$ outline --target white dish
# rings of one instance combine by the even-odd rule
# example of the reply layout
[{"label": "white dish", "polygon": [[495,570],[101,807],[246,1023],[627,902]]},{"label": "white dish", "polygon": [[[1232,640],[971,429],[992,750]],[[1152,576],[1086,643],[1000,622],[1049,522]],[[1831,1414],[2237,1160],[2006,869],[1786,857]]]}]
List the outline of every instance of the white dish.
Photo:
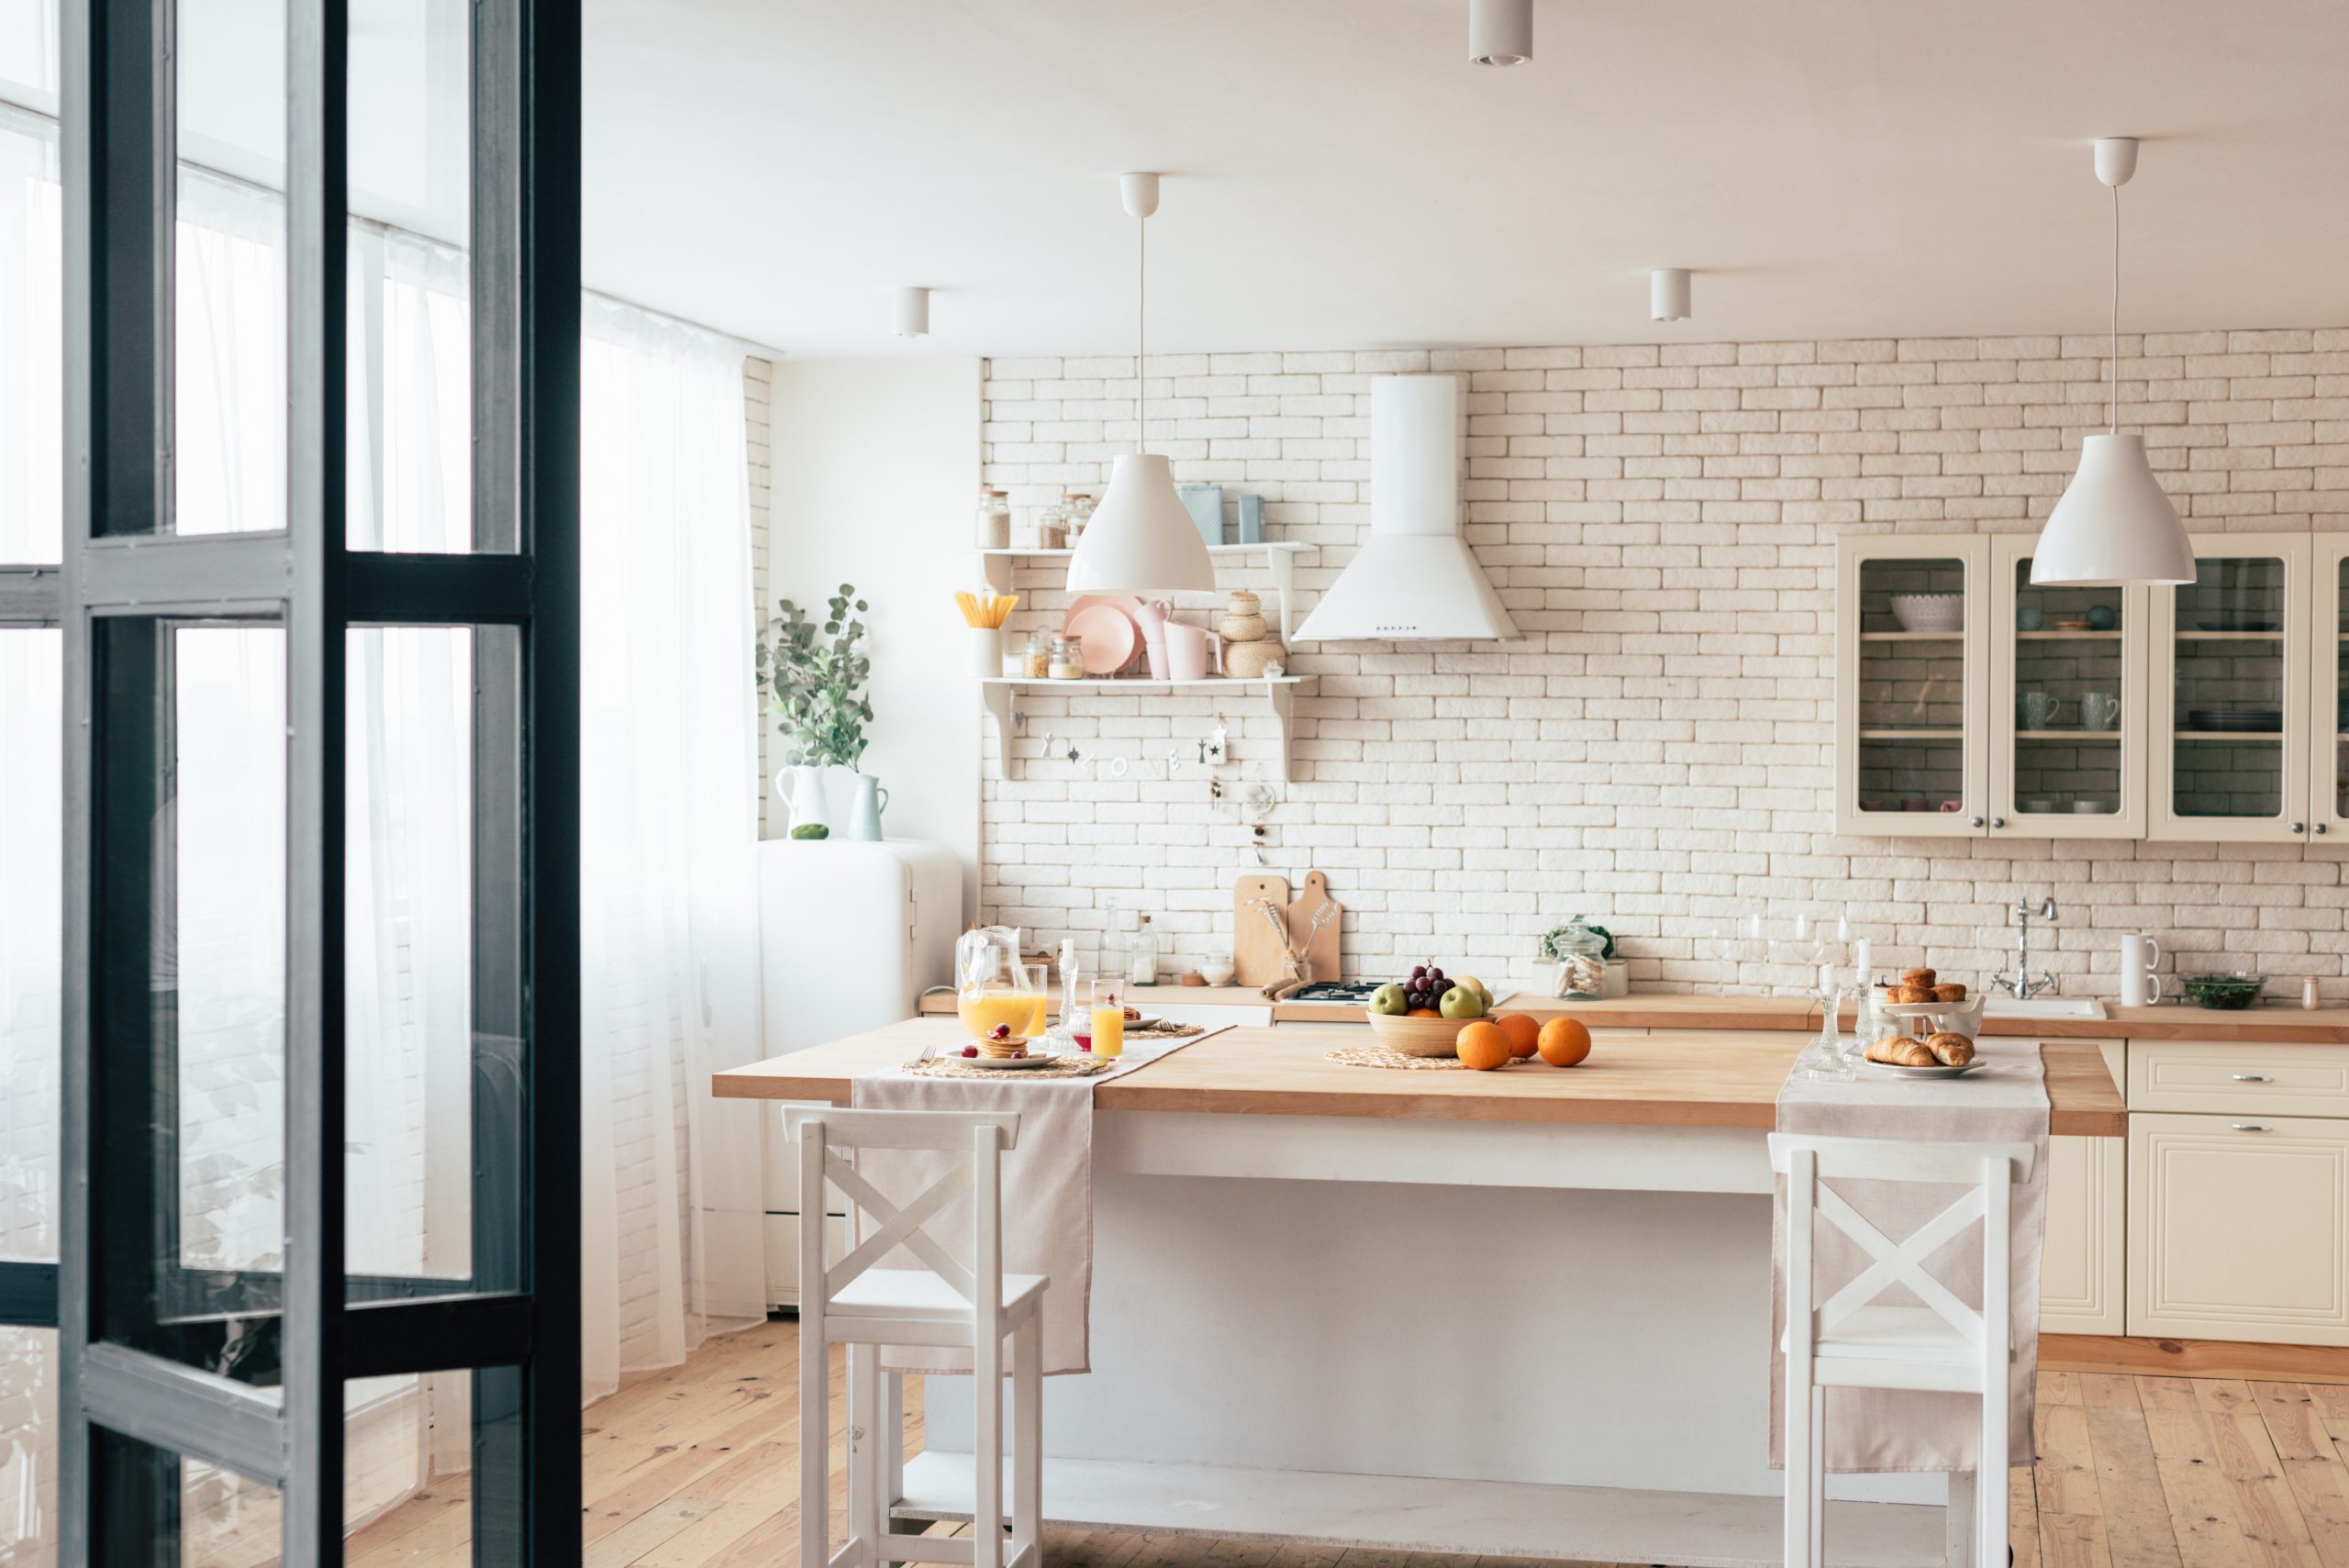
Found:
[{"label": "white dish", "polygon": [[1879,1062],[1866,1062],[1862,1064],[1880,1073],[1896,1077],[1924,1079],[1940,1079],[1959,1077],[1970,1073],[1983,1064],[1983,1059],[1977,1055],[1974,1060],[1963,1065],[1904,1066]]},{"label": "white dish", "polygon": [[988,1058],[985,1056],[963,1059],[969,1064],[989,1069],[1010,1070],[1025,1070],[1047,1065],[1057,1059],[1056,1053],[1032,1053],[1022,1058]]},{"label": "white dish", "polygon": [[1907,594],[1889,595],[1889,605],[1895,619],[1902,629],[1912,632],[1954,632],[1964,628],[1965,603],[1962,594]]}]

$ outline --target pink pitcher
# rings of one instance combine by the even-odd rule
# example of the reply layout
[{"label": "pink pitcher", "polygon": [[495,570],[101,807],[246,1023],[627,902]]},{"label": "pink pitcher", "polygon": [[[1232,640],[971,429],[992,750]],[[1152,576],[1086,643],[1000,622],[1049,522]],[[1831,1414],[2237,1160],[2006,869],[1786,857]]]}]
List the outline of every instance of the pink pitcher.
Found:
[{"label": "pink pitcher", "polygon": [[1156,680],[1168,680],[1167,650],[1164,630],[1173,608],[1171,601],[1161,599],[1139,604],[1131,612],[1144,640],[1150,678]]},{"label": "pink pitcher", "polygon": [[1221,674],[1221,639],[1216,633],[1169,618],[1163,628],[1166,650],[1167,678],[1176,682],[1207,679],[1211,665],[1217,674]]}]

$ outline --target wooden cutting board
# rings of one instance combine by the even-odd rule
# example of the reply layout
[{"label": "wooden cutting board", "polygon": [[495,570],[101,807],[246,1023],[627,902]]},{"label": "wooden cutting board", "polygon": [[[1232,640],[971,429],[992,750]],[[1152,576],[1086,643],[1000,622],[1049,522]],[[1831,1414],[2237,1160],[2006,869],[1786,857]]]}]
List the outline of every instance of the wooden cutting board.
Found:
[{"label": "wooden cutting board", "polygon": [[1343,907],[1330,896],[1326,878],[1316,869],[1308,873],[1298,899],[1287,906],[1289,945],[1293,949],[1304,943],[1315,916],[1325,902],[1334,906],[1334,914],[1313,938],[1308,954],[1310,980],[1318,983],[1341,979],[1341,949]]},{"label": "wooden cutting board", "polygon": [[1252,874],[1240,877],[1235,887],[1233,942],[1234,984],[1257,988],[1276,982],[1286,974],[1286,953],[1281,934],[1252,905],[1259,898],[1271,897],[1275,907],[1286,911],[1290,904],[1288,881],[1280,875]]}]

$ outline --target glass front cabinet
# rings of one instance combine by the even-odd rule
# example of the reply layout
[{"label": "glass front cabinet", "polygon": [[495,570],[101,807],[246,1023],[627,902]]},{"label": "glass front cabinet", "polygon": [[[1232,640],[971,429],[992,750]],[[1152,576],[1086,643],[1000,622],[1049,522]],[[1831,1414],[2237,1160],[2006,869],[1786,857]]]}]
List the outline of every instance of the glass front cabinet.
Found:
[{"label": "glass front cabinet", "polygon": [[2154,685],[2160,696],[2152,783],[2152,837],[2162,840],[2291,841],[2310,836],[2311,751],[2311,537],[2307,535],[2225,534],[2195,537],[2196,583],[2155,591]]},{"label": "glass front cabinet", "polygon": [[2196,537],[2197,582],[2173,588],[2032,586],[2029,580],[2033,534],[1937,537],[1843,536],[1838,544],[1836,828],[1845,834],[2274,841],[2349,840],[2349,535],[2228,534]]}]

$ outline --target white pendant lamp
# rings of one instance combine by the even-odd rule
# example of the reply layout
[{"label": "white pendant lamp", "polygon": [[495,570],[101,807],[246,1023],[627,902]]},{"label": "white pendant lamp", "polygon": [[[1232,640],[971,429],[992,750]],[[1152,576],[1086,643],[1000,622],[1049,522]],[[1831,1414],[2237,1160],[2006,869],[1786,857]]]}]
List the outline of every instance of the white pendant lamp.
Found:
[{"label": "white pendant lamp", "polygon": [[1116,457],[1108,491],[1083,530],[1071,559],[1065,584],[1069,592],[1155,595],[1215,589],[1214,569],[1203,538],[1174,486],[1168,458],[1145,451],[1146,400],[1144,308],[1146,305],[1146,219],[1158,208],[1159,175],[1153,172],[1132,172],[1119,177],[1123,204],[1142,235],[1138,278],[1137,451]]},{"label": "white pendant lamp", "polygon": [[1533,27],[1532,0],[1469,0],[1469,56],[1475,63],[1491,66],[1512,66],[1531,59]]},{"label": "white pendant lamp", "polygon": [[2142,436],[2118,430],[2118,312],[2120,272],[2119,188],[2134,174],[2138,145],[2134,139],[2111,138],[2096,141],[2096,175],[2113,191],[2114,259],[2110,355],[2111,384],[2109,433],[2085,437],[2078,469],[2042,530],[2033,550],[2032,584],[2091,585],[2191,584],[2196,578],[2195,558],[2179,517],[2148,465]]}]

